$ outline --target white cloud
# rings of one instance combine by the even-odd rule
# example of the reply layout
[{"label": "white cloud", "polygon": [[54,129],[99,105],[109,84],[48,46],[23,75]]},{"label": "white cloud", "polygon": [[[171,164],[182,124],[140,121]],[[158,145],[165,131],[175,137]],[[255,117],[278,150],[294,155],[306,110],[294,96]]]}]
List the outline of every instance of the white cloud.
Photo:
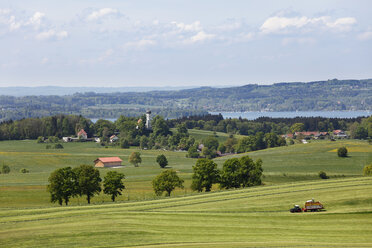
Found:
[{"label": "white cloud", "polygon": [[200,22],[201,21],[196,21],[190,24],[186,24],[181,22],[181,23],[176,22],[172,22],[172,24],[176,26],[179,31],[184,32],[184,31],[189,32],[197,32],[202,30],[202,28]]},{"label": "white cloud", "polygon": [[10,9],[0,9],[0,15],[5,15],[10,13],[11,12]]},{"label": "white cloud", "polygon": [[140,49],[140,50],[145,48],[146,47],[152,46],[156,45],[156,41],[155,40],[145,39],[141,39],[141,40],[130,42],[125,43],[123,47],[125,49],[135,48],[136,49]]},{"label": "white cloud", "polygon": [[339,18],[333,21],[331,19],[329,16],[325,16],[314,18],[309,18],[305,16],[297,17],[287,17],[275,16],[269,18],[261,25],[260,29],[262,33],[267,34],[274,33],[279,34],[288,33],[294,30],[301,30],[307,31],[318,30],[319,28],[328,29],[335,31],[341,32],[350,31],[352,27],[357,22],[355,18],[349,17]]},{"label": "white cloud", "polygon": [[212,39],[217,35],[212,34],[208,34],[203,31],[198,32],[196,35],[195,35],[191,37],[189,41],[192,43],[205,41],[206,40]]},{"label": "white cloud", "polygon": [[367,31],[365,32],[364,32],[358,35],[358,39],[363,41],[372,39],[372,31]]},{"label": "white cloud", "polygon": [[93,11],[90,15],[87,16],[86,20],[88,21],[92,21],[97,20],[101,18],[106,16],[118,14],[119,13],[118,10],[110,8],[103,8],[97,11]]},{"label": "white cloud", "polygon": [[9,26],[9,30],[12,31],[19,29],[22,25],[22,22],[16,21],[16,17],[13,15],[11,16],[10,17],[8,22]]},{"label": "white cloud", "polygon": [[26,24],[27,25],[31,25],[35,27],[35,28],[39,28],[39,27],[41,24],[42,20],[45,16],[45,14],[41,12],[36,12],[29,20]]},{"label": "white cloud", "polygon": [[68,37],[68,32],[66,31],[62,31],[58,32],[52,29],[49,30],[44,32],[42,32],[36,35],[36,39],[41,40],[61,40]]}]

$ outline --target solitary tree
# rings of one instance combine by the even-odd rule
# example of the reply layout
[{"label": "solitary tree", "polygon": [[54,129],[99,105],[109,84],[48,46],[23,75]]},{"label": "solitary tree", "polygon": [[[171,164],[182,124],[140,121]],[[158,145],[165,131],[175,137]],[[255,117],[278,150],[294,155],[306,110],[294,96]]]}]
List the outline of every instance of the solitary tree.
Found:
[{"label": "solitary tree", "polygon": [[161,172],[158,176],[154,178],[152,182],[153,188],[156,194],[157,195],[162,195],[165,191],[167,196],[170,196],[171,192],[177,187],[182,188],[184,188],[183,184],[184,180],[178,177],[178,176],[175,170],[169,169],[170,170],[165,170]]},{"label": "solitary tree", "polygon": [[199,192],[203,191],[204,188],[206,192],[207,192],[211,190],[213,184],[218,182],[219,178],[219,172],[217,168],[217,164],[212,161],[213,160],[205,159],[198,159],[196,163],[193,167],[193,171],[194,173],[192,177],[192,182],[191,186],[192,190],[199,191]]},{"label": "solitary tree", "polygon": [[164,156],[166,155],[160,154],[162,155],[158,155],[156,159],[156,161],[159,165],[161,168],[165,168],[168,164],[168,161],[166,157]]},{"label": "solitary tree", "polygon": [[101,181],[99,170],[90,165],[81,165],[73,170],[76,175],[78,188],[77,193],[80,195],[86,195],[88,204],[90,204],[90,200],[95,194],[99,194],[101,191],[100,183],[102,180]]},{"label": "solitary tree", "polygon": [[347,155],[348,151],[346,147],[340,147],[340,149],[339,147],[337,151],[338,157],[347,157]]},{"label": "solitary tree", "polygon": [[48,180],[49,184],[47,188],[51,195],[51,202],[58,202],[61,206],[64,200],[65,201],[65,205],[68,205],[69,199],[77,193],[77,184],[76,177],[71,167],[66,167],[64,168],[58,169],[51,173],[51,174]]},{"label": "solitary tree", "polygon": [[103,182],[104,189],[104,193],[110,195],[113,202],[114,202],[116,197],[119,195],[121,195],[121,191],[126,188],[125,187],[122,181],[125,177],[123,173],[119,173],[115,171],[109,171],[104,178],[104,184]]},{"label": "solitary tree", "polygon": [[139,152],[132,152],[130,156],[128,161],[136,167],[138,167],[138,163],[139,164],[142,162],[141,155]]}]

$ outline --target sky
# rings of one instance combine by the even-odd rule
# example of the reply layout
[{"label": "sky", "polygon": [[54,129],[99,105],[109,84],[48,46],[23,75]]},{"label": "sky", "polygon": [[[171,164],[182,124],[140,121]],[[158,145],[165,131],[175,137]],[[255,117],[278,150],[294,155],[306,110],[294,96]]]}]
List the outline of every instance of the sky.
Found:
[{"label": "sky", "polygon": [[92,86],[96,87],[217,86],[256,84],[270,84],[280,82],[303,82],[332,79],[361,79],[372,78],[372,0],[314,0],[310,1],[294,0],[230,0],[134,0],[130,1],[120,0],[16,0],[0,0],[0,87],[11,86]]}]

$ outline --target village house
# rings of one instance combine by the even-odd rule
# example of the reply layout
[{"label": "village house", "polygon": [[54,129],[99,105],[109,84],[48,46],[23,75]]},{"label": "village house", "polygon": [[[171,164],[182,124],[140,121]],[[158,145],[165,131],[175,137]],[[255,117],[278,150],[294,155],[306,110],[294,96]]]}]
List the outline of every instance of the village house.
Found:
[{"label": "village house", "polygon": [[298,137],[299,136],[303,136],[304,139],[320,139],[326,137],[328,134],[328,132],[309,131],[304,131],[306,132],[295,132],[294,136]]},{"label": "village house", "polygon": [[333,137],[338,138],[348,138],[348,136],[345,131],[341,130],[333,130]]},{"label": "village house", "polygon": [[78,132],[77,137],[81,140],[86,140],[88,138],[87,134],[84,129],[82,129]]},{"label": "village house", "polygon": [[119,139],[116,135],[112,135],[110,138],[110,143],[113,143],[119,140]]},{"label": "village house", "polygon": [[122,166],[122,160],[118,157],[101,157],[103,158],[98,158],[94,161],[95,165],[95,167],[111,167]]}]

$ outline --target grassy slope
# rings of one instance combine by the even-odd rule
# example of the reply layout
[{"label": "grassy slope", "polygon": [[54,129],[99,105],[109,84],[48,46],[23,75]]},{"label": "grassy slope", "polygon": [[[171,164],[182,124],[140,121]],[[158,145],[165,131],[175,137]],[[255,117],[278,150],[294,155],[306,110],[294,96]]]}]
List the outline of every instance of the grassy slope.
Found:
[{"label": "grassy slope", "polygon": [[[68,166],[77,166],[84,163],[90,164],[98,156],[120,156],[124,161],[125,167],[120,169],[113,169],[122,172],[126,175],[125,183],[126,189],[118,201],[149,199],[155,199],[152,189],[151,181],[161,170],[155,161],[156,156],[161,153],[167,156],[170,166],[177,170],[186,181],[184,190],[178,190],[171,194],[178,195],[183,195],[192,193],[189,188],[192,170],[195,160],[185,158],[185,152],[147,151],[141,151],[143,162],[140,167],[136,168],[128,164],[127,160],[130,153],[136,149],[123,150],[110,148],[106,149],[94,143],[72,143],[64,144],[65,150],[45,150],[45,144],[37,144],[33,141],[1,141],[0,146],[0,162],[4,161],[11,166],[12,172],[7,175],[0,175],[0,208],[54,206],[49,201],[49,195],[46,191],[47,179],[50,173],[57,168]],[[361,176],[363,166],[372,162],[372,147],[363,141],[338,141],[334,142],[326,141],[313,142],[309,144],[303,144],[269,149],[247,153],[255,159],[262,158],[264,163],[264,183],[268,185],[280,183],[318,179],[317,174],[321,169],[333,177],[350,176]],[[335,151],[339,147],[344,145],[350,150],[348,158],[338,158]],[[99,203],[105,201],[110,201],[109,197],[103,195],[93,198],[93,202]],[[209,135],[207,131],[193,130],[192,135],[199,134],[202,138],[202,134]],[[232,156],[215,159],[221,168],[224,161]],[[75,199],[70,203],[74,205],[85,203],[85,199]],[[31,171],[27,174],[19,173],[20,168],[26,168]],[[102,177],[111,169],[100,169]],[[246,154],[233,155],[241,156]],[[218,133],[219,137],[223,135]]]},{"label": "grassy slope", "polygon": [[[185,197],[178,197],[161,200],[87,206],[63,207],[17,210],[4,210],[0,212],[0,247],[177,247],[372,247],[372,201],[371,196],[372,178],[349,178],[289,183],[278,186],[263,186],[239,190],[207,193]],[[320,199],[328,211],[316,213],[302,213],[292,214],[287,211],[294,204],[302,204],[310,198]]]}]

